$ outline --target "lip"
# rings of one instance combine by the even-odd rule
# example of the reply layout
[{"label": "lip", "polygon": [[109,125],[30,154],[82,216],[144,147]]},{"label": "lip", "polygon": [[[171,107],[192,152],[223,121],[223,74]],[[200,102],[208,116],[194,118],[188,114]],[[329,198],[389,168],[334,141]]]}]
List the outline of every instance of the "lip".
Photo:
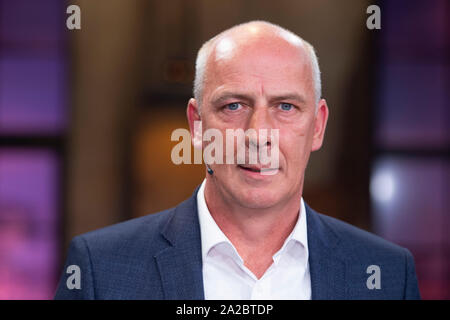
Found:
[{"label": "lip", "polygon": [[[279,168],[273,169],[275,168],[266,168],[256,165],[238,165],[239,170],[246,175],[253,178],[267,178],[273,175],[273,174],[268,173],[274,171],[279,170]],[[264,173],[267,172],[266,174]]]}]

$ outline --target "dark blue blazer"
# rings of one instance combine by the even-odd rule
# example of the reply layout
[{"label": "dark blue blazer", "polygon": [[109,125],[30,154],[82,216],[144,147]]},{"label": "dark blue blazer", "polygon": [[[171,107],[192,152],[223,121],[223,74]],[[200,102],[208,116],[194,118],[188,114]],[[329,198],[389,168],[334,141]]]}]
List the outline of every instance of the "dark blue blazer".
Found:
[{"label": "dark blue blazer", "polygon": [[[66,263],[54,299],[204,299],[200,229],[197,213],[196,189],[192,197],[174,208],[121,223],[75,237],[71,242]],[[376,236],[343,222],[316,212],[305,204],[306,208],[312,299],[420,299],[413,258],[408,250],[388,242]],[[368,289],[366,282],[369,276],[366,268],[371,265],[377,265],[380,269],[380,289]],[[80,289],[68,289],[67,280],[73,274],[65,272],[69,265],[77,265],[80,269]]]}]

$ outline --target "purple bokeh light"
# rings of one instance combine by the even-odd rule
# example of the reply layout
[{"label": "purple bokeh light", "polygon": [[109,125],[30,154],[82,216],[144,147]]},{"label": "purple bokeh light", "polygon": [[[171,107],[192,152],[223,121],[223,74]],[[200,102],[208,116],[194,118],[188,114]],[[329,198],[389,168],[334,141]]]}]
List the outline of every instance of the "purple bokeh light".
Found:
[{"label": "purple bokeh light", "polygon": [[58,236],[58,162],[57,155],[52,152],[44,150],[34,150],[0,149],[0,299],[48,299],[52,297],[55,284],[55,277],[58,260],[57,252]]}]

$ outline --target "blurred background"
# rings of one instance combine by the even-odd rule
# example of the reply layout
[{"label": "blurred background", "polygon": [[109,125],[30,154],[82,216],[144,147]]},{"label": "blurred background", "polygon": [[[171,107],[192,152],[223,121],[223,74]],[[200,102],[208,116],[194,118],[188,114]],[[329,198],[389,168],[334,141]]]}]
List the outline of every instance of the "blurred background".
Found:
[{"label": "blurred background", "polygon": [[[48,299],[53,297],[70,239],[75,235],[170,207],[189,197],[204,177],[204,165],[174,165],[170,159],[171,148],[178,143],[169,139],[174,128],[188,127],[184,111],[191,94],[196,52],[202,43],[221,31],[241,22],[260,19],[276,23],[298,34],[315,46],[322,72],[323,94],[331,108],[324,146],[311,157],[306,177],[304,199],[316,210],[352,223],[409,249],[414,255],[422,298],[428,299],[450,299],[449,104],[449,2],[445,0],[416,1],[322,0],[318,1],[258,0],[71,0],[0,0],[0,299]],[[81,10],[81,30],[66,29],[67,6],[77,4]],[[375,3],[381,8],[381,30],[368,30],[366,8]]]}]

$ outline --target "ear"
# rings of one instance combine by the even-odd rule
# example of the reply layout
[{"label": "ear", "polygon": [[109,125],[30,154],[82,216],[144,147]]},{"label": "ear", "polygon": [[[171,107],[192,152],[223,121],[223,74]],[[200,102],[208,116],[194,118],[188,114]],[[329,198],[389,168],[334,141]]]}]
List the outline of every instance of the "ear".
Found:
[{"label": "ear", "polygon": [[312,144],[312,152],[320,149],[322,145],[328,118],[329,112],[326,101],[323,99],[321,99],[318,104],[318,108],[315,116],[314,123],[314,132]]},{"label": "ear", "polygon": [[202,149],[202,133],[201,118],[199,113],[197,101],[193,98],[191,98],[188,103],[187,108],[187,117],[189,125],[191,137],[191,141],[194,147],[195,148]]}]

